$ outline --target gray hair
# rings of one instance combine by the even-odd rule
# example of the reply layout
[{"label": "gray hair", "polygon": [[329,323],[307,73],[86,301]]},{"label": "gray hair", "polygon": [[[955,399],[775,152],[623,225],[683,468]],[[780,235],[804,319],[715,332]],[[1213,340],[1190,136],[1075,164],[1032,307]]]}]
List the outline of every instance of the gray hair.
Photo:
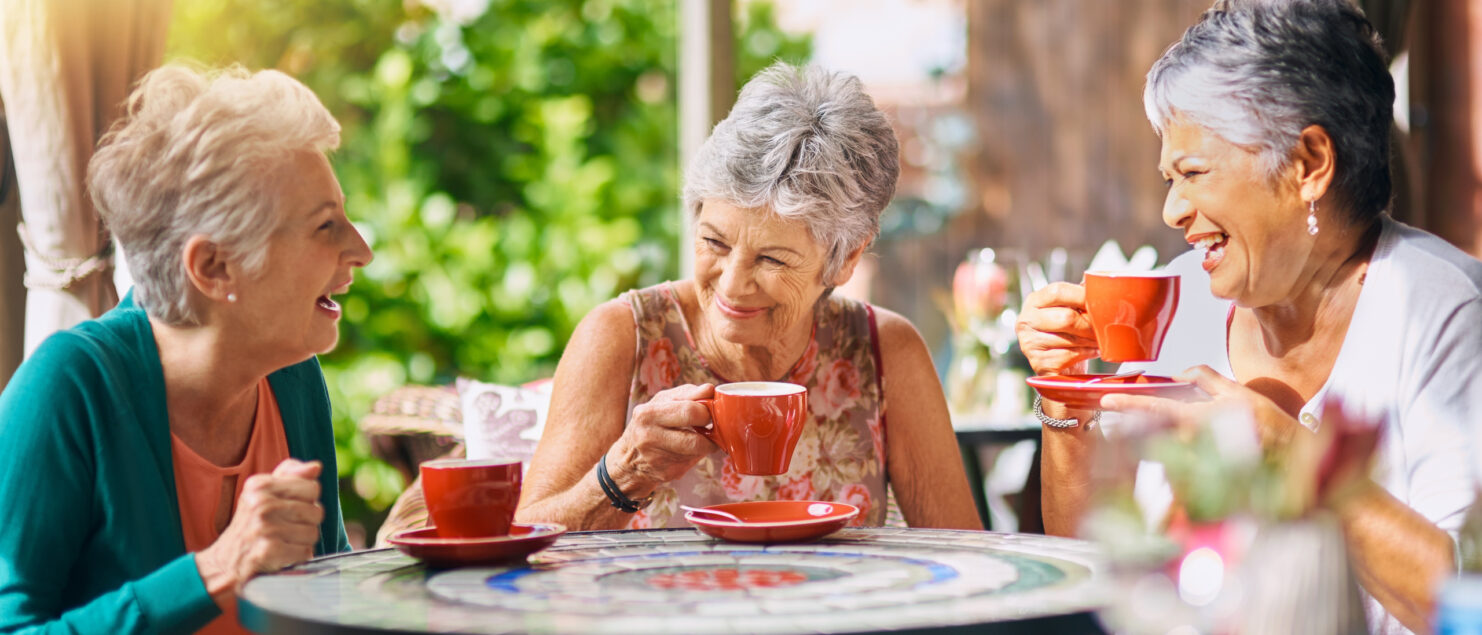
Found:
[{"label": "gray hair", "polygon": [[729,115],[715,127],[688,170],[683,195],[686,209],[698,216],[703,199],[719,199],[742,208],[770,210],[785,218],[802,220],[812,237],[825,247],[827,255],[822,275],[826,285],[836,275],[851,252],[870,243],[879,232],[879,216],[894,195],[899,169],[898,141],[889,122],[866,93],[857,77],[812,66],[796,67],[779,61],[756,75],[745,85]]},{"label": "gray hair", "polygon": [[1144,96],[1146,113],[1160,137],[1171,120],[1179,115],[1235,144],[1257,152],[1269,177],[1288,165],[1303,128],[1320,124],[1333,139],[1336,155],[1335,193],[1359,222],[1381,215],[1391,201],[1390,130],[1395,89],[1376,30],[1349,0],[1219,0],[1156,62],[1148,73]]},{"label": "gray hair", "polygon": [[324,152],[338,147],[340,126],[316,96],[300,82],[276,70],[250,73],[239,66],[209,73],[171,64],[146,74],[129,98],[124,116],[104,137],[88,168],[88,183],[95,206],[121,244],[136,285],[136,300],[151,315],[171,325],[199,325],[182,259],[183,247],[190,237],[204,234],[251,274],[262,271],[270,236],[278,225],[278,182],[287,159],[297,151]]}]

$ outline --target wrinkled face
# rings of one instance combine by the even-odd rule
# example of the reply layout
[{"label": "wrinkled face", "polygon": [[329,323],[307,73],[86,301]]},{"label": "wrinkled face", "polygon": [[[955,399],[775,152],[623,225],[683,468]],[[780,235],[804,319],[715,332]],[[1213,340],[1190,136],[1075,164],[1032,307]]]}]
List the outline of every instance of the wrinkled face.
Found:
[{"label": "wrinkled face", "polygon": [[325,155],[315,152],[299,152],[280,170],[278,225],[270,237],[264,269],[255,276],[248,276],[238,288],[238,302],[255,336],[261,338],[263,351],[299,360],[331,350],[337,342],[340,307],[329,296],[346,292],[352,279],[352,269],[366,265],[373,257],[367,244],[349,220],[343,207],[344,197]]},{"label": "wrinkled face", "polygon": [[1267,176],[1256,153],[1230,143],[1203,127],[1174,120],[1165,128],[1159,168],[1169,187],[1162,216],[1169,226],[1182,230],[1189,245],[1204,251],[1203,268],[1210,273],[1212,293],[1248,308],[1271,305],[1292,295],[1314,242],[1306,231],[1307,210],[1288,168],[1284,168],[1274,177]]},{"label": "wrinkled face", "polygon": [[717,199],[705,199],[695,223],[695,280],[699,304],[708,325],[727,341],[745,345],[763,345],[774,342],[797,329],[811,329],[814,305],[826,289],[821,278],[826,256],[824,248],[815,242],[802,222],[783,218],[767,210],[743,209]]}]

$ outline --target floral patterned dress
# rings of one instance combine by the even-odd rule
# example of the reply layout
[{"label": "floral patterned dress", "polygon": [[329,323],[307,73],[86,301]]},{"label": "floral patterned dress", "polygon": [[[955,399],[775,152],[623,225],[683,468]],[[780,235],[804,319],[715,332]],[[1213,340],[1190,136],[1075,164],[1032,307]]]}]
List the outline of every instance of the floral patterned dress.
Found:
[{"label": "floral patterned dress", "polygon": [[[807,386],[810,415],[785,475],[753,476],[739,474],[727,454],[720,450],[704,458],[679,480],[660,486],[652,504],[631,518],[628,528],[688,527],[678,505],[701,506],[755,500],[822,500],[844,502],[862,509],[852,525],[885,525],[887,504],[882,376],[874,313],[869,305],[832,295],[817,311],[811,343],[791,371],[779,380]],[[625,293],[637,324],[637,355],[628,408],[630,420],[633,408],[649,401],[658,392],[681,384],[718,384],[732,381],[715,373],[698,350],[670,282]]]}]

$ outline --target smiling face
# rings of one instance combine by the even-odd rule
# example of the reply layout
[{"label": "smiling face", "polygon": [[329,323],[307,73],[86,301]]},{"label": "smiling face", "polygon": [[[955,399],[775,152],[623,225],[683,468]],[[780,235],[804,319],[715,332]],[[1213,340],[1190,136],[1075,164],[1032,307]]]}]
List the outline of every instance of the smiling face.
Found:
[{"label": "smiling face", "polygon": [[1204,267],[1211,277],[1211,291],[1218,297],[1234,300],[1239,306],[1254,307],[1271,305],[1292,295],[1315,242],[1306,230],[1307,209],[1290,169],[1284,168],[1273,177],[1267,175],[1256,153],[1232,144],[1202,127],[1174,120],[1165,129],[1159,168],[1169,186],[1162,217],[1169,226],[1182,230],[1186,239],[1193,247],[1205,250]]},{"label": "smiling face", "polygon": [[340,307],[329,296],[348,291],[353,269],[368,264],[373,256],[367,244],[346,216],[342,192],[326,157],[318,152],[298,152],[281,169],[283,188],[278,194],[278,224],[269,239],[263,271],[243,276],[236,292],[240,309],[258,348],[296,361],[330,350],[337,344]]},{"label": "smiling face", "polygon": [[[695,281],[698,303],[708,325],[723,339],[740,345],[759,346],[780,342],[800,329],[811,329],[814,306],[827,288],[821,278],[826,256],[823,247],[813,240],[803,222],[785,219],[769,211],[740,208],[717,199],[705,199],[695,223]],[[854,260],[850,260],[833,282],[835,286],[850,276]]]}]

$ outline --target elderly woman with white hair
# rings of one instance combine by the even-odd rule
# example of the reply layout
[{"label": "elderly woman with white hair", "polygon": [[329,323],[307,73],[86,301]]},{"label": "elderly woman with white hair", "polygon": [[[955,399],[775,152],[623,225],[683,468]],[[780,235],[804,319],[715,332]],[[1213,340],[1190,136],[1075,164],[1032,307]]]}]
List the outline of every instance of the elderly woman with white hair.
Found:
[{"label": "elderly woman with white hair", "polygon": [[51,336],[23,363],[0,396],[0,434],[8,453],[0,468],[0,629],[111,633],[148,632],[243,632],[236,620],[234,591],[252,575],[349,548],[339,508],[330,404],[316,356],[337,344],[340,309],[330,296],[346,291],[354,269],[370,262],[372,252],[345,215],[343,195],[324,153],[338,145],[340,126],[307,87],[281,73],[232,70],[209,76],[175,66],[147,74],[130,98],[125,117],[106,135],[89,168],[88,181],[97,207],[123,247],[137,285],[121,305],[99,318]]},{"label": "elderly woman with white hair", "polygon": [[[1338,514],[1375,633],[1425,629],[1434,587],[1455,567],[1455,535],[1475,495],[1469,443],[1482,420],[1482,264],[1436,237],[1400,223],[1386,215],[1391,195],[1389,134],[1395,90],[1375,30],[1348,0],[1218,1],[1149,71],[1145,94],[1148,115],[1163,141],[1160,166],[1169,190],[1162,217],[1195,249],[1169,265],[1183,272],[1183,303],[1215,303],[1207,322],[1177,317],[1158,363],[1141,368],[1191,379],[1214,399],[1196,404],[1118,394],[1101,398],[1105,411],[1154,413],[1187,422],[1235,408],[1252,414],[1255,435],[1268,451],[1282,452],[1311,443],[1324,421],[1323,404],[1330,398],[1383,424],[1373,472],[1326,503]],[[1072,534],[1085,509],[1099,411],[1077,411],[1046,399],[1043,474],[1045,524],[1053,533]],[[1077,371],[1097,350],[1079,285],[1060,284],[1032,294],[1019,324],[1020,344],[1037,372]],[[1145,508],[1169,507],[1157,468],[1145,464],[1136,477]]]},{"label": "elderly woman with white hair", "polygon": [[[748,81],[729,116],[716,126],[687,173],[685,208],[694,220],[694,278],[629,292],[594,309],[579,325],[556,371],[549,419],[529,469],[517,518],[555,522],[580,529],[686,526],[679,504],[702,506],[735,501],[793,499],[841,501],[861,508],[856,524],[884,525],[889,486],[910,525],[980,529],[939,382],[922,339],[911,324],[898,314],[830,293],[847,280],[878,231],[878,217],[893,195],[899,168],[897,140],[889,124],[854,76],[778,63]],[[695,429],[710,424],[710,412],[699,400],[711,398],[718,383],[753,381],[787,381],[808,387],[810,413],[787,473],[779,476],[743,476],[725,453]],[[603,461],[615,489],[599,483],[598,464]]]}]

